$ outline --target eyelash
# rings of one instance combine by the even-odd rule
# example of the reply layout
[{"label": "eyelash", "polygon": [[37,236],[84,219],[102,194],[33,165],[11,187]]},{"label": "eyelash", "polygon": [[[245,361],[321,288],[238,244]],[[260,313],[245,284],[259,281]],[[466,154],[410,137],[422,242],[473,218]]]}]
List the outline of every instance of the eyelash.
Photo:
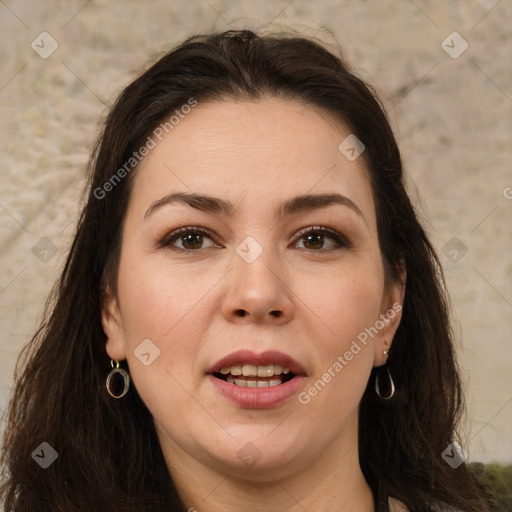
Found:
[{"label": "eyelash", "polygon": [[[157,244],[157,248],[168,248],[182,252],[194,253],[202,250],[205,248],[195,249],[184,249],[172,245],[179,237],[189,234],[198,234],[205,235],[214,241],[212,232],[204,228],[193,226],[185,226],[177,229],[165,235]],[[306,250],[317,253],[322,252],[328,252],[339,249],[352,247],[348,240],[336,231],[326,227],[318,226],[311,226],[302,229],[297,232],[295,238],[295,244],[309,234],[314,234],[327,235],[336,243],[337,247],[316,250],[312,249]]]}]

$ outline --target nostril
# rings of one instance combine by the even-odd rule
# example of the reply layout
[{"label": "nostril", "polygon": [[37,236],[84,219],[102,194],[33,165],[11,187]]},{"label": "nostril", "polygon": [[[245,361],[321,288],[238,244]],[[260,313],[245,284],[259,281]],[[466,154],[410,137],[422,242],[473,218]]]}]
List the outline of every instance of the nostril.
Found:
[{"label": "nostril", "polygon": [[[240,317],[244,317],[248,314],[246,310],[240,309],[239,309],[235,311],[235,314]],[[283,314],[281,310],[273,310],[269,313],[273,316],[278,318],[282,316],[282,314]]]}]

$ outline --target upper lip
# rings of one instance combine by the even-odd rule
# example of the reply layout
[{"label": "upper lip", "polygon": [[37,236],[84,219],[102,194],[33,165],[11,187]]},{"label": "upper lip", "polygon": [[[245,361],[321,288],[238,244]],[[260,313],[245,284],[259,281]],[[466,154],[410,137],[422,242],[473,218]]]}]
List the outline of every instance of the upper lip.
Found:
[{"label": "upper lip", "polygon": [[237,365],[250,364],[256,366],[264,366],[272,364],[276,364],[289,369],[292,374],[299,375],[306,375],[302,365],[290,356],[278,351],[267,351],[260,353],[256,353],[252,351],[243,349],[234,352],[218,360],[208,371],[210,374],[218,372],[223,368]]}]

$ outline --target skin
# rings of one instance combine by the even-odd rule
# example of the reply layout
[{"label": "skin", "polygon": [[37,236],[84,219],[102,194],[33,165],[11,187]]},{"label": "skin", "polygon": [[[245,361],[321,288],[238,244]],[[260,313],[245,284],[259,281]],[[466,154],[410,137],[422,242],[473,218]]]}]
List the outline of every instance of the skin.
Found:
[{"label": "skin", "polygon": [[[117,291],[109,290],[103,303],[102,322],[107,338],[106,351],[113,360],[127,360],[132,381],[154,418],[161,446],[176,486],[185,504],[199,512],[253,511],[374,511],[372,495],[360,469],[357,450],[358,408],[372,367],[386,363],[383,351],[389,348],[401,317],[398,312],[308,404],[301,404],[296,397],[273,409],[246,409],[225,400],[204,375],[217,360],[236,350],[278,350],[294,357],[308,373],[302,392],[314,384],[351,345],[357,336],[403,299],[403,284],[386,285],[378,242],[374,203],[363,157],[349,162],[337,147],[351,131],[328,114],[294,100],[267,98],[254,102],[229,100],[200,104],[151,151],[137,171],[124,225]],[[350,208],[339,204],[277,218],[274,209],[295,195],[341,193],[357,205],[365,219]],[[152,204],[170,192],[201,193],[231,201],[238,210],[233,216],[201,211],[179,201],[144,214]],[[215,233],[187,251],[178,237],[167,247],[156,246],[162,237],[181,226],[201,226]],[[308,226],[327,226],[349,239],[350,247],[339,247],[329,236],[309,242],[296,232]],[[235,250],[248,235],[256,239],[264,251],[253,263],[247,263]],[[146,367],[133,353],[137,346],[148,337],[160,349],[160,356]],[[236,455],[250,441],[262,456],[250,469]]]}]

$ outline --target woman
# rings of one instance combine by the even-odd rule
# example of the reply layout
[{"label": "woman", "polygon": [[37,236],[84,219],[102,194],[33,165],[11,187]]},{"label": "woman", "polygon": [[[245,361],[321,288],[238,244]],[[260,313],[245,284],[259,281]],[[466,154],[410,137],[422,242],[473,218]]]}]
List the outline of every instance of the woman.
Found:
[{"label": "woman", "polygon": [[3,456],[6,469],[2,495],[6,510],[119,511],[287,511],[488,510],[484,494],[452,444],[463,404],[439,263],[405,192],[399,150],[382,108],[369,88],[339,59],[314,42],[298,37],[258,36],[248,31],[234,31],[192,38],[163,57],[123,91],[110,113],[92,158],[89,196],[48,316],[32,343],[10,407]]}]

